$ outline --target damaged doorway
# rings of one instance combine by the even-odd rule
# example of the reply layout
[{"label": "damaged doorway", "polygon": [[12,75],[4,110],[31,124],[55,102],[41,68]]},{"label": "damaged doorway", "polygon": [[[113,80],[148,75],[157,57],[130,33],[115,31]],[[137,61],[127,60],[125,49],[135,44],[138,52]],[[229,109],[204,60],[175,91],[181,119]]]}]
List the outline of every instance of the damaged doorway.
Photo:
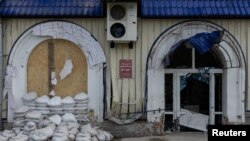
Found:
[{"label": "damaged doorway", "polygon": [[191,46],[187,42],[183,41],[184,42],[179,43],[175,50],[167,57],[167,66],[165,63],[165,110],[166,108],[165,117],[165,131],[206,131],[207,124],[222,124],[222,80],[223,66],[220,62],[217,55],[215,50],[210,49],[204,53],[198,52],[200,51]]},{"label": "damaged doorway", "polygon": [[69,41],[60,39],[49,39],[51,40],[46,40],[37,45],[31,54],[28,61],[27,76],[27,91],[30,92],[34,91],[38,93],[39,96],[44,95],[49,95],[53,91],[58,96],[64,97],[69,96],[73,96],[78,93],[83,92],[87,93],[87,72],[88,68],[85,56],[84,55],[79,47],[73,43]]}]

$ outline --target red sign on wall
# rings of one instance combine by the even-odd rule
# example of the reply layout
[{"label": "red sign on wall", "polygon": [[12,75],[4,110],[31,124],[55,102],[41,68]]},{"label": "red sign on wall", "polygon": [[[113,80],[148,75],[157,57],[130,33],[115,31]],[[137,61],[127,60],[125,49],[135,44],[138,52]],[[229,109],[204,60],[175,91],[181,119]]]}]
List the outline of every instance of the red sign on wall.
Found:
[{"label": "red sign on wall", "polygon": [[128,59],[121,59],[119,63],[120,73],[120,78],[132,78],[132,60]]}]

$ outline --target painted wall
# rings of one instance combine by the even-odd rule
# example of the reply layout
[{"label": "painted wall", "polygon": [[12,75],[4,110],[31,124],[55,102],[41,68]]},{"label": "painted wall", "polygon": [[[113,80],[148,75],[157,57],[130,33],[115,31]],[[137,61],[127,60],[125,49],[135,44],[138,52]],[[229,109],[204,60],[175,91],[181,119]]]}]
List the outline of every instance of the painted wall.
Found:
[{"label": "painted wall", "polygon": [[[117,44],[116,47],[111,49],[108,42],[106,40],[106,18],[104,19],[55,19],[58,20],[64,20],[75,23],[81,26],[90,32],[98,41],[102,47],[105,53],[107,60],[107,81],[108,111],[108,115],[118,115],[122,113],[132,112],[141,110],[143,106],[143,101],[145,89],[144,85],[145,83],[145,71],[147,56],[150,49],[155,39],[159,36],[161,32],[173,25],[184,20],[170,19],[138,19],[138,41],[134,45],[134,49],[129,49],[126,44]],[[4,38],[3,36],[4,54],[4,68],[6,68],[7,60],[12,46],[16,40],[25,30],[34,25],[43,21],[53,20],[51,19],[3,19],[3,30]],[[208,20],[222,26],[231,32],[236,38],[239,42],[246,56],[250,53],[250,49],[249,51],[246,46],[250,46],[250,40],[247,38],[250,37],[250,20],[236,20],[232,19],[228,20]],[[132,59],[132,79],[123,79],[119,78],[119,59]],[[250,97],[248,100],[248,109],[250,109]],[[112,101],[110,101],[111,91],[113,96]],[[248,94],[249,92],[249,84],[248,86]],[[247,79],[250,79],[249,75]],[[113,85],[111,88],[111,82]]]}]

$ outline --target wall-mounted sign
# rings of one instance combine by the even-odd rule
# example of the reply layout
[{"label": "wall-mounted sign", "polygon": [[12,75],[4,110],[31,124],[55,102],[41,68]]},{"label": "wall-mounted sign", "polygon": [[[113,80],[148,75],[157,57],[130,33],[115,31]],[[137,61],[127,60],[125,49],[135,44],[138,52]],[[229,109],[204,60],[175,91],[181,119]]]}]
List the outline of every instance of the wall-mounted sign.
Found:
[{"label": "wall-mounted sign", "polygon": [[132,60],[128,59],[121,59],[119,63],[120,74],[120,78],[132,78]]}]

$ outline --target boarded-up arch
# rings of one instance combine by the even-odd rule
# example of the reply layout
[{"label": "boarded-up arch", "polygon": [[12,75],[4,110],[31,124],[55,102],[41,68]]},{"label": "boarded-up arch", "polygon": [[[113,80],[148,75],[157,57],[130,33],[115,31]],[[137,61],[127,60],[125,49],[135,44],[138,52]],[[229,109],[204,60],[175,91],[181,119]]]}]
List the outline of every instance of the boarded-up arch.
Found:
[{"label": "boarded-up arch", "polygon": [[[29,58],[27,76],[28,76],[27,87],[28,92],[34,91],[38,93],[38,95],[48,95],[52,89],[55,91],[56,95],[63,97],[68,96],[73,96],[80,92],[87,92],[87,64],[86,59],[84,55],[79,47],[73,43],[69,41],[60,39],[52,39],[41,42],[38,46],[37,44],[36,48],[32,52]],[[59,75],[64,66],[66,59],[71,59],[73,64],[72,74],[71,72],[65,79],[61,80]],[[57,81],[57,85],[52,85],[50,79],[51,81],[51,72],[54,71],[56,75]]]}]

